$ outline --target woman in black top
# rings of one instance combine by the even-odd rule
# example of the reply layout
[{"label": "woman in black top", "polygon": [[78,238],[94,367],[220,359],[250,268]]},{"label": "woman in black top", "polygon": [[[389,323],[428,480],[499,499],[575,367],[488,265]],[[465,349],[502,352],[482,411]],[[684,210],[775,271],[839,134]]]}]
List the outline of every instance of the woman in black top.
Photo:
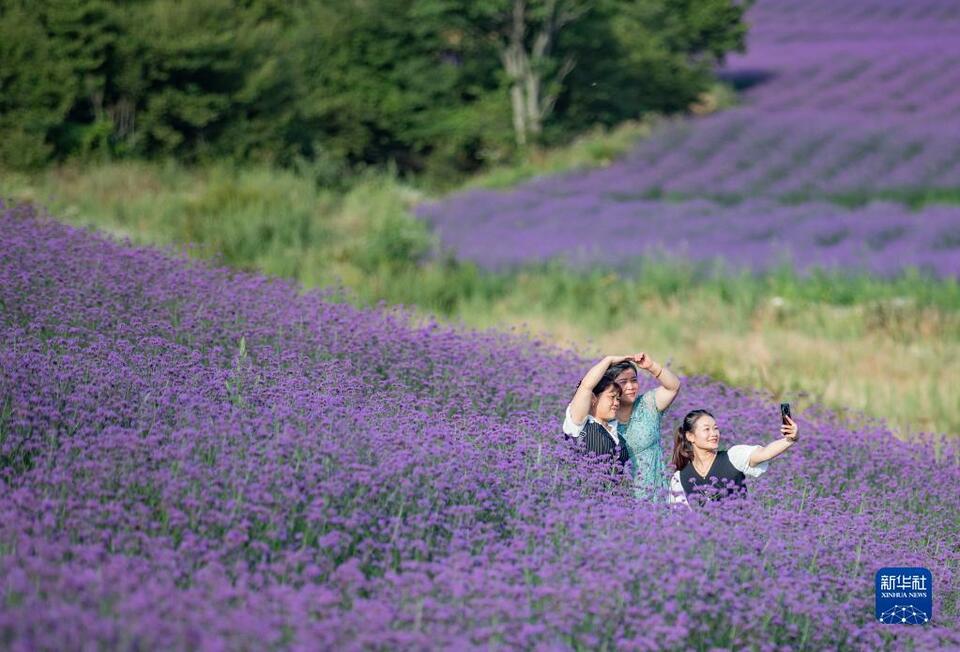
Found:
[{"label": "woman in black top", "polygon": [[746,491],[745,478],[758,476],[765,472],[770,460],[782,454],[796,442],[798,437],[798,425],[787,415],[787,423],[781,426],[781,438],[765,446],[753,445],[737,445],[723,451],[719,450],[720,430],[713,415],[705,409],[689,411],[675,434],[672,462],[676,469],[670,484],[670,503],[689,504],[689,499],[695,496],[700,500],[715,500],[731,493],[742,493]]},{"label": "woman in black top", "polygon": [[606,373],[611,364],[627,359],[626,356],[608,356],[591,368],[580,382],[574,396],[566,410],[563,428],[565,435],[576,439],[585,446],[586,450],[598,455],[611,457],[621,465],[626,464],[629,458],[627,449],[618,435],[616,416],[620,401],[621,388],[615,381],[615,375]]}]

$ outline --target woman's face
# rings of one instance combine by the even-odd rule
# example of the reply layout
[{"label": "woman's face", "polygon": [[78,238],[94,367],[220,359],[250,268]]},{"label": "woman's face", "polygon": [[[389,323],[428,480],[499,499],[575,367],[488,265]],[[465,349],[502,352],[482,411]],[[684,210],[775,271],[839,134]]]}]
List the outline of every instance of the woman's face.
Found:
[{"label": "woman's face", "polygon": [[615,385],[611,385],[604,390],[600,395],[593,398],[593,408],[592,413],[595,418],[609,421],[616,418],[616,413],[620,403],[620,393],[618,389]]},{"label": "woman's face", "polygon": [[703,415],[696,421],[693,432],[686,433],[686,438],[692,443],[694,447],[704,450],[713,451],[717,450],[720,438],[720,430],[714,418],[708,415]]},{"label": "woman's face", "polygon": [[620,386],[622,393],[621,399],[625,403],[631,404],[635,401],[639,391],[639,385],[636,371],[633,369],[626,369],[619,373],[615,379],[616,384]]}]

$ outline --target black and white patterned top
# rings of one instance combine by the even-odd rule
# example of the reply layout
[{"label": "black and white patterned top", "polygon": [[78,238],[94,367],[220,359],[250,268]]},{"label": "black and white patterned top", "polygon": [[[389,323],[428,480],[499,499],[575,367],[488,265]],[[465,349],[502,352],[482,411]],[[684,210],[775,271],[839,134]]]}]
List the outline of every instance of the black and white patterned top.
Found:
[{"label": "black and white patterned top", "polygon": [[618,434],[617,421],[613,420],[604,425],[589,414],[583,423],[577,425],[572,419],[568,405],[565,414],[563,429],[564,434],[581,442],[587,451],[604,456],[609,456],[621,464],[626,464],[629,460],[629,452]]}]

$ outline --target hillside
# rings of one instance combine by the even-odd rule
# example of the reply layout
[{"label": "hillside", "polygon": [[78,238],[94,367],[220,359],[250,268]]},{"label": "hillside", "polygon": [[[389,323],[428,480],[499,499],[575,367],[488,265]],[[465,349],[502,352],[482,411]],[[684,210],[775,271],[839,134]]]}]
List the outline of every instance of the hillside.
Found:
[{"label": "hillside", "polygon": [[[77,643],[112,649],[523,648],[630,648],[948,649],[960,646],[960,553],[952,543],[960,537],[960,451],[955,440],[899,441],[876,423],[845,424],[816,406],[800,416],[803,441],[754,482],[743,505],[689,512],[639,502],[574,450],[558,435],[562,408],[587,362],[567,353],[497,333],[465,333],[434,325],[417,326],[402,312],[355,309],[286,281],[226,269],[108,240],[20,209],[3,209],[0,231],[0,646],[15,649],[64,649]],[[714,408],[729,443],[766,442],[777,434],[777,405],[702,378],[686,378],[680,401],[664,417],[666,433],[692,407]],[[932,625],[894,628],[873,622],[874,571],[884,565],[926,565],[936,578]]]}]

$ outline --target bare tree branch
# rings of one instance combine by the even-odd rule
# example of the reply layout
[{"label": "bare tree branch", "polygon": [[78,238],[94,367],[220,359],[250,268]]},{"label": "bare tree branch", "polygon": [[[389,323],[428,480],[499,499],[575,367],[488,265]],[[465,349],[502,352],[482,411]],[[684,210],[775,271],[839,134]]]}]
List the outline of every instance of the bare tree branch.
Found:
[{"label": "bare tree branch", "polygon": [[[527,0],[513,0],[507,32],[498,47],[505,70],[511,82],[510,93],[516,142],[523,147],[527,141],[527,134],[540,134],[544,120],[554,108],[565,79],[575,67],[575,60],[573,56],[566,57],[551,79],[545,81],[544,76],[549,67],[546,63],[550,58],[560,30],[566,25],[582,17],[590,9],[590,2],[578,2],[574,0],[545,0],[542,20],[528,48],[527,39],[530,28]],[[548,87],[551,92],[544,94]]]},{"label": "bare tree branch", "polygon": [[546,116],[551,112],[558,98],[560,89],[563,81],[575,67],[576,63],[576,58],[568,55],[565,59],[554,80],[554,90],[543,98],[540,108],[540,112],[541,116]]}]

